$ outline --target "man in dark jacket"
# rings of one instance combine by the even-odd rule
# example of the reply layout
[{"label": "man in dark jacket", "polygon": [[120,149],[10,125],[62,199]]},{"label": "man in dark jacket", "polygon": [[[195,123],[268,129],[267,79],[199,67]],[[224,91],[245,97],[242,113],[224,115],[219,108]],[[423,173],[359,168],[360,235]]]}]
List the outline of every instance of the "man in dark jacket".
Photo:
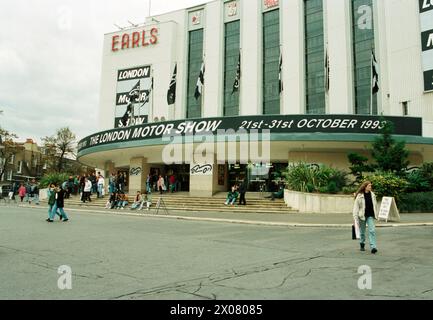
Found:
[{"label": "man in dark jacket", "polygon": [[246,184],[245,180],[240,184],[239,189],[240,196],[239,205],[246,205],[246,201],[245,197],[247,190]]}]

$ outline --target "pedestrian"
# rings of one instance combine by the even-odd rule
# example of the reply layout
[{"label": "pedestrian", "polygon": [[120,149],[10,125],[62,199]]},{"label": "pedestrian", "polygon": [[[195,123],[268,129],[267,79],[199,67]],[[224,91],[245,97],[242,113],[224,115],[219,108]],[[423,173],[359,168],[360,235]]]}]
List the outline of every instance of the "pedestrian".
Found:
[{"label": "pedestrian", "polygon": [[366,228],[368,225],[368,231],[370,247],[372,255],[378,253],[377,246],[375,226],[374,220],[378,218],[377,207],[377,201],[376,196],[372,190],[372,183],[369,181],[365,181],[361,186],[357,192],[355,201],[353,209],[353,216],[355,221],[359,222],[360,230],[360,250],[365,252],[366,232]]},{"label": "pedestrian", "polygon": [[239,187],[240,198],[239,201],[239,205],[246,205],[246,201],[245,197],[247,189],[245,180],[243,180]]},{"label": "pedestrian", "polygon": [[104,178],[101,174],[102,173],[98,172],[98,183],[97,181],[98,187],[98,198],[103,198],[104,196],[105,179]]},{"label": "pedestrian", "polygon": [[21,200],[21,204],[22,203],[25,197],[27,192],[26,191],[26,187],[22,184],[21,184],[18,190],[18,193]]},{"label": "pedestrian", "polygon": [[176,191],[176,178],[174,174],[172,174],[169,179],[170,190],[172,194],[173,193]]},{"label": "pedestrian", "polygon": [[54,215],[56,214],[60,216],[57,212],[57,211],[58,210],[54,211],[53,218],[52,216],[53,208],[56,202],[56,185],[54,184],[50,184],[48,190],[47,189],[48,205],[48,218],[46,221],[51,223],[52,222],[54,221]]},{"label": "pedestrian", "polygon": [[[64,210],[64,205],[65,191],[62,187],[55,189],[55,200],[51,213],[50,217],[51,223],[54,219],[54,217],[57,213],[60,217],[60,220],[63,220],[63,222],[67,222],[69,220]],[[56,211],[59,210],[60,214]]]},{"label": "pedestrian", "polygon": [[151,188],[152,181],[152,177],[151,173],[149,173],[146,179],[146,193],[150,193],[152,191]]},{"label": "pedestrian", "polygon": [[162,175],[160,175],[157,183],[158,189],[160,192],[160,194],[163,194],[164,191],[166,191],[166,188],[164,179]]},{"label": "pedestrian", "polygon": [[236,187],[237,186],[233,186],[229,192],[226,200],[225,205],[231,205],[233,206],[236,201],[238,197],[238,193]]},{"label": "pedestrian", "polygon": [[82,201],[84,204],[87,201],[91,202],[90,194],[91,194],[92,187],[92,183],[89,179],[85,178],[85,183],[83,192]]},{"label": "pedestrian", "polygon": [[137,191],[137,194],[134,200],[134,203],[132,204],[130,209],[133,210],[141,210],[143,206],[144,201],[142,195],[140,191]]}]

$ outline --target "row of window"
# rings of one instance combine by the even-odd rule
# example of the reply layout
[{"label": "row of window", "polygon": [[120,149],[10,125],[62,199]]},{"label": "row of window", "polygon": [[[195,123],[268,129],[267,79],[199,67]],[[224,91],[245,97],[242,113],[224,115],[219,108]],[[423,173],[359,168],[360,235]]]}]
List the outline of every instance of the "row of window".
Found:
[{"label": "row of window", "polygon": [[[305,81],[306,114],[326,114],[326,97],[327,83],[325,65],[326,47],[324,37],[324,27],[323,0],[304,0]],[[371,82],[372,73],[371,62],[371,54],[374,49],[374,25],[372,19],[372,0],[351,0],[352,6],[352,19],[354,75],[355,114],[377,114],[377,95],[372,97]],[[263,13],[262,17],[263,33],[263,70],[263,81],[262,85],[263,95],[263,114],[280,114],[281,73],[280,62],[281,58],[280,39],[280,13],[278,9]],[[224,36],[224,88],[223,111],[224,116],[239,116],[239,90],[235,90],[235,82],[240,55],[240,20],[225,23]],[[188,63],[187,114],[187,118],[200,118],[202,114],[202,99],[196,99],[195,94],[197,79],[203,60],[203,28],[189,32]],[[361,28],[358,23],[360,7],[370,8],[370,21],[366,21],[367,27]]]}]

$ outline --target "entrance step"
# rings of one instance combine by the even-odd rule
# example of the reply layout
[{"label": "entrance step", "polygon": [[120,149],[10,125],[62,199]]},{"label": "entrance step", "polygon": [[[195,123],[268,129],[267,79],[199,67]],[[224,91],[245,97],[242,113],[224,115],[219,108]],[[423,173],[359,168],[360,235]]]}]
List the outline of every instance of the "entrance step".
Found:
[{"label": "entrance step", "polygon": [[[271,199],[254,198],[250,199],[247,193],[247,206],[238,206],[240,205],[228,206],[224,205],[226,198],[222,196],[209,198],[190,197],[189,195],[183,194],[165,194],[161,196],[158,194],[152,194],[152,207],[155,207],[159,199],[162,198],[168,210],[173,211],[213,212],[231,212],[254,213],[263,213],[284,214],[297,213],[297,211],[287,207],[287,206],[282,199],[275,199],[275,201],[271,201]],[[93,198],[91,202],[82,203],[79,197],[72,197],[69,199],[65,199],[65,206],[77,206],[89,208],[105,208],[108,197],[103,198],[101,199]],[[133,203],[134,199],[134,196],[129,196],[129,205]]]}]

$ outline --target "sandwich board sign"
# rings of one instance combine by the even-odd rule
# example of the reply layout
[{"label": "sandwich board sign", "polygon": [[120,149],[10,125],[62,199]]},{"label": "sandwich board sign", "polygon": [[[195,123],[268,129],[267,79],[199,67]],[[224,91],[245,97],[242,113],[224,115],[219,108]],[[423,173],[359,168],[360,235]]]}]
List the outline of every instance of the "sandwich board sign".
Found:
[{"label": "sandwich board sign", "polygon": [[390,221],[399,222],[400,220],[400,216],[399,211],[396,205],[395,198],[391,197],[383,197],[380,209],[379,214],[378,220],[385,220],[386,222]]}]

